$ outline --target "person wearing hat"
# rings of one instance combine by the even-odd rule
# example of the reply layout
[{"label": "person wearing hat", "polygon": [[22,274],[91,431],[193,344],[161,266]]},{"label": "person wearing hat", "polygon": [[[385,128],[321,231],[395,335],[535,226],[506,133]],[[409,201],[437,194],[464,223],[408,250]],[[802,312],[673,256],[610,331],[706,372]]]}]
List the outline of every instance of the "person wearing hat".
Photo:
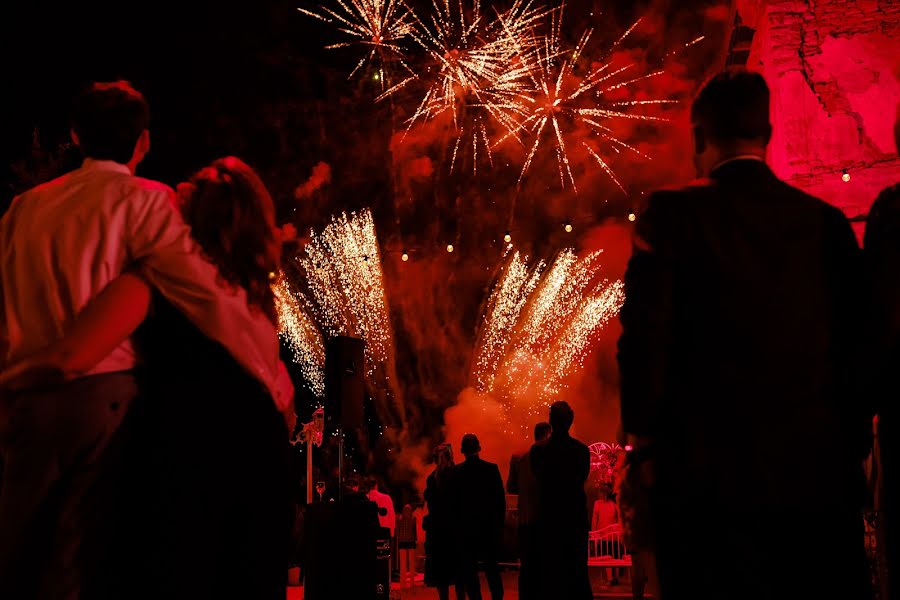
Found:
[{"label": "person wearing hat", "polygon": [[498,465],[480,459],[481,445],[475,434],[468,433],[462,437],[461,450],[466,460],[456,467],[455,482],[455,502],[460,540],[461,559],[467,596],[472,600],[480,600],[482,596],[478,572],[479,562],[483,565],[492,600],[500,600],[503,596],[503,586],[497,561],[503,530],[506,508],[504,487]]}]

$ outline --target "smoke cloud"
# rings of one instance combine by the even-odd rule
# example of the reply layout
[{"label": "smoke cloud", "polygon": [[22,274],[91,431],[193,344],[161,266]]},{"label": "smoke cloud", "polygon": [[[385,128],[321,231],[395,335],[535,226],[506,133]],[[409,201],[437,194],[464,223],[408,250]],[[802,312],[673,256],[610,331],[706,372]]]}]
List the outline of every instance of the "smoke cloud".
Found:
[{"label": "smoke cloud", "polygon": [[306,199],[311,197],[316,192],[326,185],[331,182],[331,169],[330,165],[320,160],[313,168],[309,179],[297,186],[294,192],[294,197],[298,200]]},{"label": "smoke cloud", "polygon": [[[631,227],[625,218],[629,210],[639,210],[647,192],[655,188],[692,179],[688,114],[689,99],[719,60],[729,13],[723,2],[702,0],[683,4],[663,0],[616,9],[600,18],[582,1],[566,8],[565,38],[576,41],[587,26],[597,29],[581,70],[602,59],[632,66],[634,76],[664,68],[664,73],[643,81],[623,93],[622,100],[673,99],[679,104],[636,108],[642,113],[666,118],[668,122],[647,122],[618,119],[605,122],[616,136],[650,157],[649,161],[627,150],[602,147],[602,152],[627,190],[623,193],[582,146],[584,141],[601,151],[593,132],[567,124],[569,158],[579,192],[561,184],[557,156],[549,144],[537,156],[520,184],[521,167],[530,146],[511,139],[494,148],[492,160],[479,162],[477,172],[464,149],[450,169],[454,132],[448,115],[417,123],[407,131],[405,122],[423,97],[413,83],[390,102],[374,104],[372,128],[355,131],[336,121],[332,135],[334,178],[327,194],[343,205],[373,205],[383,257],[386,290],[396,339],[398,380],[406,402],[405,429],[392,438],[392,480],[417,482],[421,491],[433,446],[447,440],[457,453],[462,435],[470,432],[480,436],[484,458],[506,465],[512,453],[527,450],[536,417],[516,423],[507,422],[502,400],[476,390],[471,379],[471,361],[484,306],[504,256],[504,234],[509,231],[515,248],[533,260],[551,257],[570,246],[581,256],[603,248],[603,275],[612,281],[623,276],[631,250]],[[614,441],[618,424],[618,375],[615,357],[619,326],[614,318],[596,338],[582,368],[571,375],[561,396],[575,408],[574,435],[586,442]],[[602,53],[639,16],[645,17],[632,36],[609,57]],[[310,179],[297,188],[297,197],[312,194],[330,181],[317,176],[318,166]],[[361,173],[388,183],[387,188],[359,188]],[[702,34],[708,39],[687,49],[678,48]],[[370,90],[356,100],[362,106],[371,102]],[[345,149],[350,157],[345,165],[337,158]],[[364,121],[354,116],[353,127],[365,127]],[[452,255],[445,250],[448,243],[455,245]],[[574,230],[566,233],[563,224],[570,223]],[[400,260],[404,250],[410,260]]]}]

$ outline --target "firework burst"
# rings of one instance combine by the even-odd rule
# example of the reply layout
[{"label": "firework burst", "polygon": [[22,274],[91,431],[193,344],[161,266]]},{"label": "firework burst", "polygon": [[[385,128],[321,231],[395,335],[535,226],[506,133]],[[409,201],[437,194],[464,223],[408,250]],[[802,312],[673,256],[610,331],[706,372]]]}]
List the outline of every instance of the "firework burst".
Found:
[{"label": "firework burst", "polygon": [[[554,19],[550,34],[546,37],[531,76],[531,87],[528,93],[518,95],[504,107],[511,115],[508,120],[520,122],[519,130],[526,132],[532,139],[519,179],[521,183],[539,150],[546,145],[552,147],[556,157],[562,188],[569,186],[578,193],[569,153],[573,146],[582,147],[623,193],[626,189],[601,151],[602,145],[587,141],[584,132],[599,140],[614,152],[628,151],[646,160],[651,158],[615,135],[609,124],[615,120],[659,122],[668,120],[658,116],[630,112],[634,107],[673,104],[678,101],[663,99],[641,100],[609,100],[610,95],[640,82],[664,74],[663,69],[635,75],[636,62],[619,66],[607,61],[579,76],[575,66],[585,53],[594,30],[586,31],[575,48],[569,51],[562,49],[559,30],[560,17]],[[618,38],[605,53],[608,57],[638,26],[638,20]],[[500,142],[511,136],[511,131]]]},{"label": "firework burst", "polygon": [[530,423],[543,412],[550,401],[565,389],[568,378],[583,365],[583,361],[607,322],[617,314],[624,298],[622,282],[605,280],[601,274],[601,251],[579,259],[572,250],[565,250],[550,264],[540,261],[530,268],[527,259],[515,251],[507,260],[488,300],[473,362],[472,383],[477,390],[504,401],[507,413],[516,413],[509,423]]},{"label": "firework burst", "polygon": [[510,97],[526,91],[528,78],[535,67],[538,45],[534,32],[549,11],[535,5],[533,0],[516,0],[511,8],[490,18],[482,14],[479,0],[468,8],[462,3],[449,0],[432,0],[432,12],[427,22],[419,21],[419,26],[412,36],[427,56],[428,65],[422,74],[407,78],[383,93],[376,101],[390,97],[416,80],[426,81],[425,94],[407,122],[407,130],[419,122],[443,116],[451,122],[454,139],[450,167],[452,172],[461,149],[471,148],[473,170],[477,170],[478,161],[483,157],[492,162],[490,131],[494,121],[507,130],[517,130],[519,126],[506,108]]},{"label": "firework burst", "polygon": [[[366,210],[349,215],[343,214],[335,218],[319,233],[311,232],[310,241],[293,261],[300,274],[305,289],[300,290],[300,285],[282,285],[282,294],[290,295],[299,306],[307,309],[322,337],[348,336],[360,338],[366,342],[366,380],[370,395],[375,399],[383,422],[392,425],[402,422],[403,407],[397,386],[393,334],[389,315],[379,248],[371,211]],[[297,320],[289,310],[287,322]],[[299,326],[306,336],[307,323]]]},{"label": "firework burst", "polygon": [[316,10],[297,8],[300,12],[335,26],[345,40],[325,47],[327,48],[362,47],[365,54],[360,58],[349,77],[353,76],[364,65],[377,59],[378,78],[384,90],[387,83],[385,68],[388,62],[397,61],[407,73],[413,73],[403,56],[402,43],[414,33],[416,26],[416,19],[412,10],[401,0],[333,0],[335,7],[322,5]]}]

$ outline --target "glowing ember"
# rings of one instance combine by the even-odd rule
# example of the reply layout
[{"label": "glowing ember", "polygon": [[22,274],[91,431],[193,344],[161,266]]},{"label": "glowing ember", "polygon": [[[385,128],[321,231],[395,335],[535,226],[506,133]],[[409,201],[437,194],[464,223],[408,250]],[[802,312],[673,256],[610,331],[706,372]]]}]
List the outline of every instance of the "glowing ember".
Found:
[{"label": "glowing ember", "polygon": [[564,250],[551,265],[541,261],[529,269],[528,259],[515,252],[508,259],[488,300],[473,362],[472,381],[477,390],[504,401],[507,411],[518,414],[508,422],[531,423],[545,413],[547,405],[565,389],[568,378],[581,367],[597,336],[609,320],[616,315],[624,299],[622,282],[605,280],[601,275],[600,251],[579,259],[572,250]]}]

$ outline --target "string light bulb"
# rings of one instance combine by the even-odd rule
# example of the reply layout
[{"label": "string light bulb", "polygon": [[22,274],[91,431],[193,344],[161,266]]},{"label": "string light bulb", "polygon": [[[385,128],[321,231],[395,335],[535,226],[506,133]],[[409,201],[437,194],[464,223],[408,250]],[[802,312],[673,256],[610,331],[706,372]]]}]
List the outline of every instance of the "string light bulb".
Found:
[{"label": "string light bulb", "polygon": [[841,180],[845,183],[846,183],[850,182],[851,178],[850,174],[847,170],[843,170],[841,177]]},{"label": "string light bulb", "polygon": [[401,255],[401,259],[403,262],[407,262],[409,259],[409,255],[407,251],[405,250],[403,250]]},{"label": "string light bulb", "polygon": [[453,244],[448,244],[446,249],[448,253],[452,253],[454,252],[454,248]]},{"label": "string light bulb", "polygon": [[567,221],[564,225],[564,229],[567,233],[571,233],[573,231],[573,227],[571,223]]},{"label": "string light bulb", "polygon": [[636,215],[634,211],[633,210],[629,210],[629,212],[627,216],[629,222],[635,222],[636,220]]},{"label": "string light bulb", "polygon": [[504,242],[509,243],[510,243],[512,239],[510,231],[506,231],[504,235]]}]

